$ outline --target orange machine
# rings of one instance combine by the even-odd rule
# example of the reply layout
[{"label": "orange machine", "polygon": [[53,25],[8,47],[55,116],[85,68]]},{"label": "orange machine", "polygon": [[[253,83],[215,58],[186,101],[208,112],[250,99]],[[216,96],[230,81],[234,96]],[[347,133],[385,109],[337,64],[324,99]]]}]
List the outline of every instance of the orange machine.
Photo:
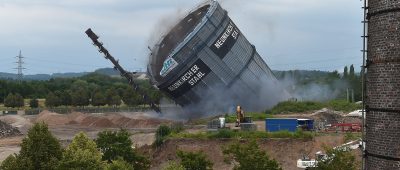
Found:
[{"label": "orange machine", "polygon": [[240,126],[241,125],[239,124],[244,122],[245,115],[244,111],[241,106],[238,105],[236,111],[237,118],[236,121],[236,127]]}]

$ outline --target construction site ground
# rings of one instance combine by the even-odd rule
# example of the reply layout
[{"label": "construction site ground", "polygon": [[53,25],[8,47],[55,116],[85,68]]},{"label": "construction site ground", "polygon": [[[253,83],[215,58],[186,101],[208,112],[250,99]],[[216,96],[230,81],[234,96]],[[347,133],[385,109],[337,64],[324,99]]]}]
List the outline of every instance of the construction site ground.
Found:
[{"label": "construction site ground", "polygon": [[[151,169],[160,169],[168,163],[168,161],[177,160],[176,154],[176,150],[195,151],[201,150],[207,154],[209,158],[214,164],[214,169],[232,169],[234,165],[225,163],[221,148],[238,139],[168,139],[164,144],[157,148],[150,145],[155,141],[155,131],[160,124],[171,124],[175,121],[155,117],[146,113],[97,113],[87,114],[76,112],[69,114],[61,114],[45,111],[37,115],[8,115],[0,116],[0,120],[18,128],[23,135],[18,134],[7,137],[0,138],[0,161],[4,160],[8,155],[19,152],[21,143],[29,128],[36,122],[44,122],[49,125],[49,129],[55,137],[59,139],[63,146],[67,146],[73,138],[75,134],[82,131],[88,134],[89,137],[96,138],[98,132],[105,130],[118,130],[122,128],[127,130],[132,134],[131,138],[135,146],[142,152],[150,156],[152,164]],[[270,156],[275,159],[282,165],[283,169],[296,170],[296,162],[301,156],[305,154],[313,157],[314,153],[318,151],[323,150],[323,146],[333,147],[344,143],[344,134],[338,133],[322,133],[311,140],[299,139],[258,139],[261,148],[267,151]],[[189,133],[195,133],[208,130],[205,125],[189,125],[185,131]],[[265,121],[255,121],[258,130],[265,130]],[[292,114],[287,117],[298,117],[300,116],[307,117],[311,114]],[[355,150],[358,160],[360,160],[360,154],[359,150]],[[229,126],[235,126],[232,124],[226,124]]]}]

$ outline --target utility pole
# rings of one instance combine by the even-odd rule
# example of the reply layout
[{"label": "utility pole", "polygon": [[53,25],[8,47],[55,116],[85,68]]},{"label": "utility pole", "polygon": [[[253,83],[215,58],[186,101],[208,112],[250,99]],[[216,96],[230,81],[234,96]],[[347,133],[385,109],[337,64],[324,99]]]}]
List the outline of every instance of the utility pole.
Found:
[{"label": "utility pole", "polygon": [[20,55],[16,56],[17,60],[17,68],[13,68],[17,70],[17,79],[20,83],[22,81],[23,77],[23,69],[26,69],[23,67],[24,61],[23,63],[23,58],[24,58],[21,53],[21,49],[19,52],[19,54]]}]

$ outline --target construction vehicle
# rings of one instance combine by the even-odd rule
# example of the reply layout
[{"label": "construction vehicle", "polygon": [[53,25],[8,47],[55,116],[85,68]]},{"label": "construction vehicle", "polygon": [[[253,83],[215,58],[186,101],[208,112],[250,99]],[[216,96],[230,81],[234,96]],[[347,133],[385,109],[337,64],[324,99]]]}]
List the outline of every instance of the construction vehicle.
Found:
[{"label": "construction vehicle", "polygon": [[[310,157],[306,155],[303,155],[302,158],[297,160],[297,167],[303,169],[307,169],[313,167],[317,167],[318,165],[318,161],[322,161],[330,159],[330,157],[326,154],[325,154],[320,151],[319,151],[315,153],[315,158],[317,159],[310,159]],[[361,147],[362,146],[361,139],[359,139],[357,140],[351,141],[349,142],[333,148],[335,150],[345,151],[349,151],[357,149]],[[334,157],[336,155],[330,155]]]},{"label": "construction vehicle", "polygon": [[237,115],[236,123],[236,127],[239,127],[241,123],[244,123],[245,119],[245,115],[244,111],[241,106],[238,105],[236,109],[236,117]]}]

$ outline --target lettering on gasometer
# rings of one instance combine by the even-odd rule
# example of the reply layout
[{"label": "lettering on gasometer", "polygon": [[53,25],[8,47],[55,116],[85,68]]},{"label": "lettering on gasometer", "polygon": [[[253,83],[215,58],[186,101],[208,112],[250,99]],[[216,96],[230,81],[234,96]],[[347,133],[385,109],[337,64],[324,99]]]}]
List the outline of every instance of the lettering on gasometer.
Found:
[{"label": "lettering on gasometer", "polygon": [[176,80],[169,86],[163,89],[167,92],[174,97],[178,97],[182,95],[191,89],[197,84],[210,72],[211,72],[210,68],[200,59],[199,59],[185,71],[183,75]]},{"label": "lettering on gasometer", "polygon": [[221,33],[212,45],[211,47],[210,47],[213,52],[222,59],[223,59],[233,46],[236,42],[240,33],[240,32],[236,26],[230,21],[228,25],[226,27],[224,31],[224,32]]}]

